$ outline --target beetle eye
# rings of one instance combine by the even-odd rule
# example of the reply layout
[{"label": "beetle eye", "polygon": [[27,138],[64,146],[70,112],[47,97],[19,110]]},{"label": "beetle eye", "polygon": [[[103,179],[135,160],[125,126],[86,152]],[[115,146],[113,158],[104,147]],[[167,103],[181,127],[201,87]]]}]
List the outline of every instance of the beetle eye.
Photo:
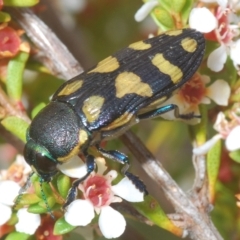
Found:
[{"label": "beetle eye", "polygon": [[55,162],[51,159],[46,156],[41,154],[42,153],[36,153],[36,155],[35,162],[36,160],[35,166],[36,164],[36,168],[39,172],[46,173],[51,173],[56,171],[56,166],[57,166],[56,162]]}]

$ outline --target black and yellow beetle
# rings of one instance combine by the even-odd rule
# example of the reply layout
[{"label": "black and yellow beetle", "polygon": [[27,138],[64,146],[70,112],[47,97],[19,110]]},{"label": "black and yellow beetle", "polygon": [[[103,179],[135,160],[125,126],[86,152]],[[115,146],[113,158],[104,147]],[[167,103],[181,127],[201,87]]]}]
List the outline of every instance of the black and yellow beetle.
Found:
[{"label": "black and yellow beetle", "polygon": [[173,110],[176,117],[189,119],[195,116],[191,113],[184,115],[179,113],[177,105],[172,104],[159,107],[163,102],[170,97],[173,92],[191,78],[201,63],[205,49],[205,42],[203,34],[192,29],[184,29],[166,32],[158,36],[132,44],[100,62],[96,66],[63,84],[55,93],[51,101],[33,120],[28,130],[24,155],[26,160],[40,177],[41,182],[49,182],[58,171],[57,165],[67,161],[75,155],[81,153],[85,156],[88,172],[86,176],[75,181],[70,189],[64,208],[75,199],[78,184],[86,178],[95,168],[94,157],[88,153],[90,148],[95,148],[104,156],[126,165],[123,172],[142,191],[146,191],[144,184],[137,178],[127,171],[129,163],[128,157],[117,151],[106,151],[98,146],[102,139],[107,140],[118,136],[140,120],[159,116],[163,113]]}]

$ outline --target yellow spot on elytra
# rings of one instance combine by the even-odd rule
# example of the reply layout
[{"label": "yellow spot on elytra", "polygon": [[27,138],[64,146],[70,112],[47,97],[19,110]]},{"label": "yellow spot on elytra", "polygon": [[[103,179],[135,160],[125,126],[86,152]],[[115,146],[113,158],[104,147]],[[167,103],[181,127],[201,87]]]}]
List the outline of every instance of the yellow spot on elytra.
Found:
[{"label": "yellow spot on elytra", "polygon": [[88,135],[86,131],[81,129],[79,131],[78,137],[79,135],[78,144],[65,156],[57,158],[58,161],[61,162],[65,162],[71,158],[77,155],[79,152],[82,146],[88,139]]},{"label": "yellow spot on elytra", "polygon": [[125,96],[126,94],[130,94],[134,93],[141,96],[146,97],[151,97],[153,94],[151,87],[146,83],[142,82],[140,77],[137,75],[131,72],[123,72],[118,75],[115,81],[116,93],[116,97],[121,98]]},{"label": "yellow spot on elytra", "polygon": [[134,114],[129,113],[125,113],[123,114],[118,118],[116,119],[107,126],[101,129],[101,131],[108,131],[119,127],[125,125],[132,119],[133,115]]},{"label": "yellow spot on elytra", "polygon": [[163,33],[170,36],[176,36],[182,34],[182,30],[172,30],[174,31],[170,31]]},{"label": "yellow spot on elytra", "polygon": [[79,135],[79,145],[82,146],[88,139],[88,135],[86,131],[81,129],[80,128]]},{"label": "yellow spot on elytra", "polygon": [[186,38],[185,38],[181,41],[181,45],[185,51],[193,53],[191,52],[193,52],[197,49],[197,45],[198,45],[196,40],[188,37]]},{"label": "yellow spot on elytra", "polygon": [[67,95],[65,96],[72,94],[74,92],[75,92],[80,89],[83,83],[83,80],[78,80],[74,81],[66,85],[65,86],[58,94],[58,96]]},{"label": "yellow spot on elytra", "polygon": [[83,105],[82,110],[85,115],[85,116],[89,123],[95,122],[94,121],[98,118],[105,100],[103,97],[99,96],[91,96],[84,101]]},{"label": "yellow spot on elytra", "polygon": [[183,74],[180,68],[172,64],[167,60],[164,58],[163,54],[157,54],[153,57],[152,61],[153,65],[155,65],[160,71],[161,72],[165,74],[169,75],[170,79],[171,77],[172,82],[176,84],[177,83],[182,79]]},{"label": "yellow spot on elytra", "polygon": [[151,48],[151,44],[145,43],[142,41],[140,41],[129,45],[129,48],[136,50],[145,50]]},{"label": "yellow spot on elytra", "polygon": [[88,72],[89,73],[95,72],[102,73],[106,73],[111,72],[119,68],[119,63],[117,59],[114,57],[110,56],[100,62],[98,64],[95,68]]}]

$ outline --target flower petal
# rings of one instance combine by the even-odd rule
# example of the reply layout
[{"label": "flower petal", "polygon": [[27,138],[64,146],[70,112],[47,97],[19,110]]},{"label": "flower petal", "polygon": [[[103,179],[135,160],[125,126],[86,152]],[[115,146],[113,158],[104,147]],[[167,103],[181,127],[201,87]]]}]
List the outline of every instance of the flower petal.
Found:
[{"label": "flower petal", "polygon": [[212,32],[210,31],[214,30],[217,26],[217,20],[210,10],[204,7],[202,8],[193,8],[190,13],[189,19],[189,23],[190,27],[204,33]]},{"label": "flower petal", "polygon": [[20,209],[17,214],[19,222],[15,225],[17,231],[32,235],[33,234],[34,234],[37,229],[40,225],[41,223],[41,219],[39,214],[37,214],[29,213],[26,208],[22,208],[24,209]]},{"label": "flower petal", "polygon": [[4,181],[1,181],[0,184],[0,194],[1,198],[0,199],[0,203],[11,206],[14,205],[14,201],[17,196],[18,196],[20,188],[20,186],[16,183],[13,181],[8,180]]},{"label": "flower petal", "polygon": [[[227,6],[228,2],[228,0],[216,0],[216,1],[224,10]],[[230,1],[229,0],[229,2],[230,2]]]},{"label": "flower petal", "polygon": [[99,218],[99,227],[102,233],[105,238],[116,238],[123,234],[124,231],[126,226],[126,222],[122,214],[115,210],[109,206],[106,206],[102,208],[101,211]]},{"label": "flower petal", "polygon": [[234,151],[240,149],[240,143],[239,139],[240,133],[240,126],[236,126],[236,127],[232,129],[232,130],[226,139],[225,144],[226,144],[226,148],[230,151]]},{"label": "flower petal", "polygon": [[142,202],[144,199],[144,193],[139,191],[133,183],[126,177],[125,177],[117,184],[113,186],[112,185],[112,190],[114,193],[115,194],[126,200],[130,202]]},{"label": "flower petal", "polygon": [[71,160],[64,163],[58,165],[59,170],[65,174],[66,175],[70,177],[76,178],[80,178],[86,175],[87,173],[87,167],[85,163],[77,156],[76,156],[71,159]]},{"label": "flower petal", "polygon": [[229,85],[226,81],[222,80],[216,80],[212,85],[208,87],[208,89],[207,96],[217,103],[218,105],[227,106],[230,95],[231,90]]},{"label": "flower petal", "polygon": [[201,100],[201,103],[204,104],[210,104],[211,102],[212,101],[208,98],[204,96],[203,96]]},{"label": "flower petal", "polygon": [[209,140],[207,141],[202,145],[193,149],[193,154],[198,155],[203,155],[207,153],[210,149],[210,148],[214,146],[214,145],[218,140],[222,138],[223,137],[219,134],[216,135]]},{"label": "flower petal", "polygon": [[74,201],[67,207],[67,210],[64,215],[66,221],[73,226],[85,226],[91,222],[94,217],[94,209],[92,204],[87,200],[78,199]]},{"label": "flower petal", "polygon": [[240,63],[240,39],[238,40],[237,41],[232,43],[230,49],[230,56],[234,63],[234,65],[239,65]]},{"label": "flower petal", "polygon": [[221,132],[222,130],[222,125],[227,125],[228,123],[225,116],[223,112],[219,112],[217,116],[216,120],[213,126],[213,127],[216,131]]},{"label": "flower petal", "polygon": [[211,53],[210,54],[207,60],[207,66],[213,71],[218,72],[222,70],[227,58],[227,51],[225,46],[223,45],[220,46],[220,47],[216,49]]},{"label": "flower petal", "polygon": [[95,157],[95,161],[97,165],[97,172],[99,175],[103,175],[103,174],[107,169],[106,163],[105,159],[101,157],[97,157],[96,159]]},{"label": "flower petal", "polygon": [[152,10],[155,7],[160,3],[156,0],[152,0],[150,1],[149,1],[143,4],[141,8],[137,11],[134,17],[137,22],[139,22],[145,19]]},{"label": "flower petal", "polygon": [[0,203],[0,214],[1,212],[0,217],[0,226],[4,224],[10,219],[12,212],[11,207],[5,205]]},{"label": "flower petal", "polygon": [[[66,1],[64,0],[60,0],[60,2],[63,6],[62,5],[62,9],[66,9],[68,11],[72,13],[78,13],[84,10],[87,5],[87,0],[70,0]],[[67,19],[66,17],[65,22]]]},{"label": "flower petal", "polygon": [[117,171],[113,170],[109,171],[105,176],[111,183],[114,179],[116,179],[118,174]]}]

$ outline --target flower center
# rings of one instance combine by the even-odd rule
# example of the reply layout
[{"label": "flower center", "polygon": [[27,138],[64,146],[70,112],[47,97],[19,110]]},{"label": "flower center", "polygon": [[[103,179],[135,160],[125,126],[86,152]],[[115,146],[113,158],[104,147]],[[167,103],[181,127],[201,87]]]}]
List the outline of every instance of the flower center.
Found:
[{"label": "flower center", "polygon": [[214,41],[219,41],[217,42],[226,44],[231,41],[231,40],[234,36],[234,29],[231,29],[229,21],[229,16],[231,12],[232,11],[228,8],[223,10],[222,9],[221,7],[218,7],[212,10],[218,22],[218,27],[214,30],[210,32],[205,34],[206,39]]},{"label": "flower center", "polygon": [[108,204],[109,200],[110,200],[111,196],[110,184],[108,183],[107,179],[102,176],[97,175],[91,176],[93,177],[88,178],[84,185],[84,189],[86,194],[86,198],[88,198],[92,203],[95,207],[100,207],[105,205]]},{"label": "flower center", "polygon": [[191,78],[192,79],[183,85],[179,92],[179,94],[183,101],[186,102],[191,105],[199,105],[202,99],[206,94],[206,90],[205,85],[201,79],[201,75],[197,73]]}]

